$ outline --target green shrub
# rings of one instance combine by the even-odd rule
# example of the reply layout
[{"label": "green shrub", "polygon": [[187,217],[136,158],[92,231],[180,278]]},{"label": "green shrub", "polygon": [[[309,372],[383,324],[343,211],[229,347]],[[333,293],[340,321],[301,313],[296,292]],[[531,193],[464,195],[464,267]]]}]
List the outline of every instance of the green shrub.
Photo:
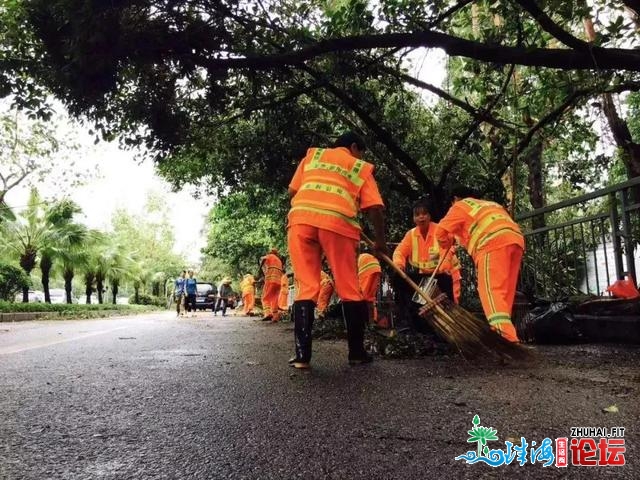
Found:
[{"label": "green shrub", "polygon": [[27,289],[31,284],[30,279],[22,269],[11,265],[4,264],[0,264],[0,300],[13,301],[16,294],[26,287]]},{"label": "green shrub", "polygon": [[29,312],[58,312],[62,313],[71,312],[89,312],[112,311],[117,311],[125,314],[129,312],[134,313],[146,311],[156,310],[148,306],[136,305],[91,304],[58,304],[36,303],[17,303],[0,301],[0,313]]},{"label": "green shrub", "polygon": [[[151,305],[161,307],[166,307],[167,302],[166,298],[145,294],[138,294],[138,300],[137,305]],[[135,295],[129,296],[129,304],[134,305],[135,303]]]}]

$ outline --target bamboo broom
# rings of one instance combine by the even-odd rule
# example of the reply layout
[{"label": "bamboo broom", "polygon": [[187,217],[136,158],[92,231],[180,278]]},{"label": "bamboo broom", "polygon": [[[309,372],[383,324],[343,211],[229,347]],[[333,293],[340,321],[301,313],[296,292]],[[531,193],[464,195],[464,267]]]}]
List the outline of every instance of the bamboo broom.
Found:
[{"label": "bamboo broom", "polygon": [[[466,359],[475,358],[484,354],[499,358],[501,360],[507,358],[515,360],[529,360],[533,358],[533,353],[522,345],[510,342],[491,329],[487,322],[477,317],[458,305],[452,302],[446,296],[441,295],[434,282],[430,278],[429,285],[429,291],[424,291],[401,269],[385,254],[377,254],[424,299],[427,306],[420,310],[423,312],[428,311],[424,318],[428,321],[439,336],[454,347]],[[362,232],[362,239],[370,246],[374,246],[374,242]],[[440,260],[436,271],[440,268],[446,256]]]}]

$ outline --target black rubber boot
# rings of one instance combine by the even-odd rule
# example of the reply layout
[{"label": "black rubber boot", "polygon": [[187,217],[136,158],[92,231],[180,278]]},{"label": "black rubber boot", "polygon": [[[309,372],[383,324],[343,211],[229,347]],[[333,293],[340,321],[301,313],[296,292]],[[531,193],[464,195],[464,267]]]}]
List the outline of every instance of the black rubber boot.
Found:
[{"label": "black rubber boot", "polygon": [[347,328],[347,332],[349,352],[348,359],[350,365],[369,363],[374,360],[366,351],[364,347],[364,334],[369,315],[369,308],[366,301],[348,301],[343,303],[343,312]]},{"label": "black rubber boot", "polygon": [[310,368],[310,363],[312,352],[312,331],[315,305],[313,301],[309,300],[303,300],[294,302],[292,312],[294,323],[295,357],[289,361],[290,365],[296,368],[302,369],[306,369]]}]

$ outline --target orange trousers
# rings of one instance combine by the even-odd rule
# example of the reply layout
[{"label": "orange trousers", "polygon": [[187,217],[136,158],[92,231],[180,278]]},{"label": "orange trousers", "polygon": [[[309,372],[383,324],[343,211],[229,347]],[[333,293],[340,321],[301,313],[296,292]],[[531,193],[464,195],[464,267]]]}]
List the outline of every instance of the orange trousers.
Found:
[{"label": "orange trousers", "polygon": [[512,244],[477,256],[476,263],[478,282],[478,292],[484,312],[491,327],[506,339],[513,342],[519,341],[515,328],[511,320],[512,311],[520,266],[524,250],[518,245]]},{"label": "orange trousers", "polygon": [[278,301],[278,307],[280,310],[287,311],[288,309],[288,292],[289,294],[288,284],[281,283],[279,296]]},{"label": "orange trousers", "polygon": [[319,314],[324,315],[329,304],[331,298],[333,294],[334,289],[333,285],[329,282],[325,283],[327,284],[321,285],[319,294],[317,302],[317,309]]},{"label": "orange trousers", "polygon": [[370,318],[370,321],[377,322],[377,310],[375,303],[377,299],[377,295],[380,284],[381,272],[375,272],[371,273],[364,273],[359,276],[359,285],[365,301],[369,302],[371,305],[370,309],[372,318]]},{"label": "orange trousers", "polygon": [[273,316],[273,321],[277,321],[279,316],[278,303],[280,292],[280,281],[275,282],[273,281],[267,281],[264,285],[262,295],[262,304],[263,312],[265,317],[269,316]]},{"label": "orange trousers", "polygon": [[248,315],[252,313],[255,305],[255,291],[251,291],[247,292],[242,292],[243,308],[243,314]]},{"label": "orange trousers", "polygon": [[346,237],[331,231],[308,225],[298,224],[288,228],[288,248],[296,285],[296,301],[311,300],[317,304],[320,291],[322,253],[324,252],[333,275],[336,293],[344,301],[359,301],[363,300],[359,287],[357,269],[357,249],[359,240]]}]

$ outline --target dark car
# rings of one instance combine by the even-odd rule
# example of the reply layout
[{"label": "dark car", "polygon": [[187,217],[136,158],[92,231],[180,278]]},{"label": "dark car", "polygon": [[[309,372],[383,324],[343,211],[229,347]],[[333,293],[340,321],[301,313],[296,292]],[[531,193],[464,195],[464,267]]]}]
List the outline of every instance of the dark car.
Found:
[{"label": "dark car", "polygon": [[215,307],[216,298],[217,294],[217,288],[213,284],[204,282],[197,282],[196,303],[196,308],[205,310],[206,309],[210,309],[213,311]]}]

